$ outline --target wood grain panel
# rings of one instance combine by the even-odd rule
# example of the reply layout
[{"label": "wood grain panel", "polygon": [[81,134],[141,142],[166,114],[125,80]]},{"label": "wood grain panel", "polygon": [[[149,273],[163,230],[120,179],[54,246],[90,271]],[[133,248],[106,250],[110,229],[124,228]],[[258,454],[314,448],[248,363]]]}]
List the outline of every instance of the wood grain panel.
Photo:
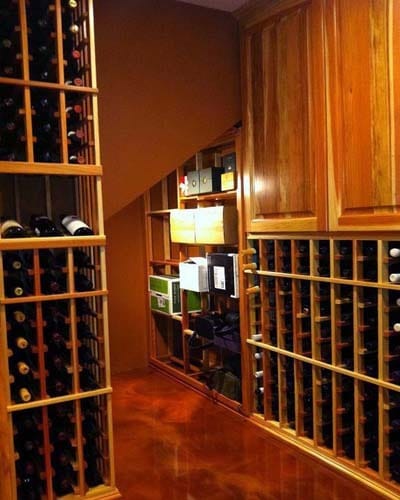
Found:
[{"label": "wood grain panel", "polygon": [[291,8],[278,15],[272,15],[261,23],[244,32],[242,45],[244,93],[245,144],[244,153],[244,195],[246,210],[247,230],[253,231],[308,230],[326,229],[325,192],[325,142],[323,50],[322,23],[322,3],[318,0],[313,0]]},{"label": "wood grain panel", "polygon": [[328,180],[335,187],[330,189],[331,202],[330,228],[343,230],[397,228],[400,221],[400,209],[398,169],[399,120],[400,104],[399,53],[400,17],[397,0],[364,0],[357,2],[346,0],[335,0],[329,3],[327,14],[327,38],[330,122],[329,147],[332,163]]}]

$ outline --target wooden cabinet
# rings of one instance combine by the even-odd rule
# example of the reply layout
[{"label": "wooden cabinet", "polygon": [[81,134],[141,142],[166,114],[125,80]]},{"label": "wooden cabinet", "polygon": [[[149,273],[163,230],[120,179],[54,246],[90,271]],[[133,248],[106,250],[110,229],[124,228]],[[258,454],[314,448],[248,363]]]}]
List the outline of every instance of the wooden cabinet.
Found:
[{"label": "wooden cabinet", "polygon": [[400,83],[399,61],[400,43],[396,35],[400,28],[400,15],[395,1],[376,2],[368,0],[357,2],[346,0],[296,2],[287,0],[273,3],[259,2],[253,13],[243,17],[242,50],[244,101],[244,195],[246,211],[246,227],[248,231],[365,230],[397,229],[399,221],[399,171],[398,163]]},{"label": "wooden cabinet", "polygon": [[[0,30],[3,57],[6,48],[17,48],[0,63],[0,218],[17,220],[25,230],[19,237],[10,238],[1,230],[0,246],[0,498],[10,500],[33,498],[115,499],[121,497],[115,485],[106,275],[105,262],[105,240],[102,207],[102,167],[100,163],[92,1],[38,1],[12,0],[2,3]],[[60,218],[67,214],[75,214],[93,229],[92,235],[81,236],[61,231]],[[33,232],[29,226],[31,215],[47,216],[57,224],[59,230],[47,238]]]},{"label": "wooden cabinet", "polygon": [[325,131],[324,63],[322,2],[318,0],[305,2],[280,2],[280,8],[276,9],[276,3],[262,15],[262,22],[245,28],[242,37],[242,48],[244,100],[244,154],[243,191],[246,214],[246,227],[248,231],[326,230],[326,166]]},{"label": "wooden cabinet", "polygon": [[327,35],[327,59],[329,110],[329,168],[330,230],[340,230],[398,228],[400,220],[399,145],[400,131],[400,43],[398,35],[400,28],[400,15],[398,2],[390,0],[381,2],[369,0],[358,2],[335,0],[327,3],[326,21]]}]

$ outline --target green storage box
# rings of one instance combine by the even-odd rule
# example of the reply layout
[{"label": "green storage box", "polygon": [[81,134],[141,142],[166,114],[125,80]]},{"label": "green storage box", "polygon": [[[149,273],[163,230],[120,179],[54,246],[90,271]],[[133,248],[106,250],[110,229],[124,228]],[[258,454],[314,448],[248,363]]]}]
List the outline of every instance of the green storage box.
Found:
[{"label": "green storage box", "polygon": [[[181,303],[180,298],[181,294],[179,277],[167,275],[162,276],[150,275],[149,280],[150,306],[151,310],[162,312],[168,314],[177,314],[181,313]],[[188,307],[188,312],[196,312],[201,310],[201,300],[199,292],[187,291]]]}]

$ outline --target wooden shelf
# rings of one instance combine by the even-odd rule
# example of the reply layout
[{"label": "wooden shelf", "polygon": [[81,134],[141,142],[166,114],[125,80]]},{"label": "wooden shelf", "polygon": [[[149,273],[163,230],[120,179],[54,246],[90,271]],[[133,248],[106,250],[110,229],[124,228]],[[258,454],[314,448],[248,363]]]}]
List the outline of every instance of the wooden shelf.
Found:
[{"label": "wooden shelf", "polygon": [[218,192],[206,194],[190,196],[182,196],[178,199],[182,202],[193,201],[215,201],[236,200],[236,191],[227,191],[225,192]]},{"label": "wooden shelf", "polygon": [[76,92],[84,94],[98,94],[98,89],[96,88],[83,86],[71,85],[67,85],[59,83],[54,83],[12,78],[0,77],[0,84],[4,84],[14,86],[26,87],[30,87],[51,90],[57,91]]},{"label": "wooden shelf", "polygon": [[104,235],[98,236],[89,236],[75,237],[71,236],[55,237],[45,237],[39,238],[35,237],[29,238],[16,238],[10,239],[0,238],[0,251],[9,251],[21,249],[32,250],[36,249],[57,248],[65,248],[88,247],[90,246],[97,247],[105,246],[106,242],[106,238]]},{"label": "wooden shelf", "polygon": [[5,174],[13,174],[20,175],[24,174],[35,175],[46,175],[69,176],[101,176],[103,173],[103,168],[99,165],[88,165],[90,164],[78,165],[58,163],[45,164],[47,163],[10,162],[0,161],[0,173]]}]

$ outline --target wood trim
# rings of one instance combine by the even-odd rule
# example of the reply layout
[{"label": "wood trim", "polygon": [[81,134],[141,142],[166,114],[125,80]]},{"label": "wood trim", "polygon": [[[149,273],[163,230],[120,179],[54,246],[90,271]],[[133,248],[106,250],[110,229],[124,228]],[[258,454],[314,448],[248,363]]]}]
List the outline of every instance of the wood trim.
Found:
[{"label": "wood trim", "polygon": [[0,161],[0,173],[13,174],[32,174],[36,175],[40,174],[47,175],[57,175],[61,176],[65,175],[70,176],[98,176],[103,174],[103,167],[99,165],[78,165],[59,163],[55,164],[20,162],[10,162]]}]

